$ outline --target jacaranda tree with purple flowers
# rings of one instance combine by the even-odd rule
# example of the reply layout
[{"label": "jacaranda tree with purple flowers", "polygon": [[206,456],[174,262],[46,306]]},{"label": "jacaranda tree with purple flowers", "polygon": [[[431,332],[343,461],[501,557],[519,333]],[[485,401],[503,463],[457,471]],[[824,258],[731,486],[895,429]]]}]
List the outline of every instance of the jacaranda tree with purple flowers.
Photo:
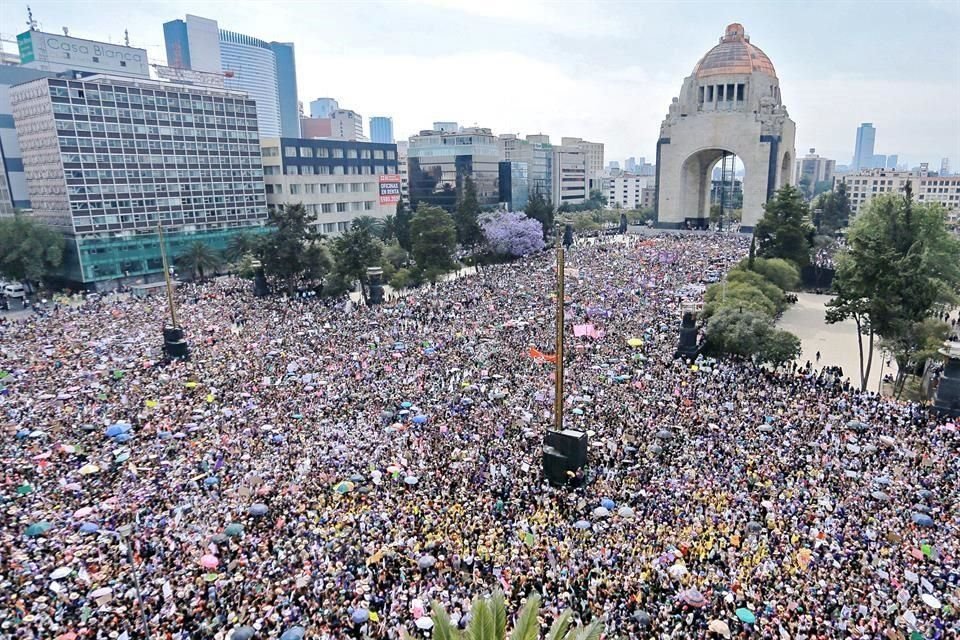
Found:
[{"label": "jacaranda tree with purple flowers", "polygon": [[540,222],[527,216],[521,212],[492,212],[481,215],[478,220],[485,239],[492,254],[514,257],[522,256],[538,252],[544,248],[543,229]]}]

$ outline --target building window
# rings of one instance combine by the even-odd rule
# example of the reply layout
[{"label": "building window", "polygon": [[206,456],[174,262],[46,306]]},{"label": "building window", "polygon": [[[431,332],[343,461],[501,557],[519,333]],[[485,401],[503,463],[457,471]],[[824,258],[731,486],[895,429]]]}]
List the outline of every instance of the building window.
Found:
[{"label": "building window", "polygon": [[284,147],[284,157],[296,157],[297,153],[297,148],[293,146],[288,146]]},{"label": "building window", "polygon": [[329,149],[325,148],[318,148],[316,151],[316,157],[319,158],[328,158],[329,156]]},{"label": "building window", "polygon": [[706,101],[709,102],[713,102],[714,100],[714,87],[715,86],[711,85],[707,87],[707,97]]},{"label": "building window", "polygon": [[699,86],[701,87],[698,87],[698,103],[702,104],[704,101],[705,88],[703,86]]},{"label": "building window", "polygon": [[357,157],[357,150],[355,149],[348,149],[347,152],[347,158],[354,159],[358,158]]},{"label": "building window", "polygon": [[363,190],[363,184],[361,183],[351,183],[350,186],[350,192],[355,193],[364,191]]},{"label": "building window", "polygon": [[300,157],[307,158],[313,158],[313,149],[310,147],[300,147]]},{"label": "building window", "polygon": [[373,210],[374,206],[374,202],[372,201],[366,201],[362,204],[364,204],[364,209],[365,211],[369,211]]},{"label": "building window", "polygon": [[345,193],[347,190],[347,185],[343,183],[336,183],[335,186],[335,193]]},{"label": "building window", "polygon": [[321,209],[323,213],[332,213],[334,210],[334,205],[331,203],[325,203],[321,204]]},{"label": "building window", "polygon": [[290,190],[290,194],[294,195],[302,193],[301,192],[301,185],[297,184],[291,184],[290,186],[289,184]]},{"label": "building window", "polygon": [[342,202],[340,203],[336,203],[336,210],[338,213],[342,213],[347,211],[347,203]]},{"label": "building window", "polygon": [[344,152],[342,148],[334,148],[332,151],[332,157],[335,158],[343,158],[344,156]]},{"label": "building window", "polygon": [[324,194],[329,194],[331,191],[331,185],[329,184],[319,184],[319,193]]},{"label": "building window", "polygon": [[742,83],[738,84],[737,85],[737,101],[744,101],[744,91],[745,85]]}]

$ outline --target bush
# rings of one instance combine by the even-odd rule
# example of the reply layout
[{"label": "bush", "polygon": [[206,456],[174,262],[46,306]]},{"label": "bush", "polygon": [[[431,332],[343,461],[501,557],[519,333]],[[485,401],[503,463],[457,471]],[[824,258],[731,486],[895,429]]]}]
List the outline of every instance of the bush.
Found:
[{"label": "bush", "polygon": [[389,285],[396,291],[408,288],[414,284],[414,278],[412,272],[406,268],[401,268],[396,270],[392,277],[389,280]]},{"label": "bush", "polygon": [[[800,282],[800,270],[795,264],[787,260],[778,258],[761,258],[757,257],[754,261],[753,271],[761,275],[784,291],[791,291],[796,289]],[[749,270],[747,258],[738,265],[737,269]]]},{"label": "bush", "polygon": [[800,352],[800,341],[798,337],[788,332],[775,329],[770,318],[759,312],[746,309],[742,311],[732,307],[723,307],[708,322],[706,330],[706,347],[709,352],[718,355],[731,355],[753,358],[758,361],[779,365],[797,357]]},{"label": "bush", "polygon": [[767,338],[761,346],[759,356],[764,362],[768,362],[778,366],[786,362],[796,359],[801,354],[801,343],[799,338],[795,335],[789,332],[781,330],[774,330]]},{"label": "bush", "polygon": [[775,304],[778,313],[782,311],[786,308],[786,303],[783,289],[778,286],[760,274],[753,271],[743,270],[738,268],[731,271],[727,277],[728,285],[739,284],[743,284],[755,287],[761,291],[765,297]]},{"label": "bush", "polygon": [[709,318],[719,309],[730,307],[761,312],[769,318],[773,318],[778,310],[777,303],[767,297],[762,289],[744,282],[729,282],[725,285],[721,282],[708,288],[704,297],[705,304],[704,315]]}]

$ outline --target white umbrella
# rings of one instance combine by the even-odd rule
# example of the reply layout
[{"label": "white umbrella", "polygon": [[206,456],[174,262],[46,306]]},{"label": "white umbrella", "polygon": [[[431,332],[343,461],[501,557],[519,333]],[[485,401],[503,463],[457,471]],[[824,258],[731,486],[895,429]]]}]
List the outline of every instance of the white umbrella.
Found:
[{"label": "white umbrella", "polygon": [[606,517],[610,515],[610,511],[606,508],[601,506],[594,509],[592,513],[596,517]]},{"label": "white umbrella", "polygon": [[921,594],[921,600],[930,607],[934,609],[941,609],[941,603],[934,595],[927,593]]},{"label": "white umbrella", "polygon": [[881,443],[887,447],[894,447],[896,442],[894,438],[886,435],[882,435],[878,438]]},{"label": "white umbrella", "polygon": [[432,619],[426,616],[424,616],[415,620],[415,625],[422,630],[428,630],[433,627],[433,623]]},{"label": "white umbrella", "polygon": [[72,569],[65,566],[63,566],[56,569],[49,575],[52,580],[57,580],[66,577],[72,573]]},{"label": "white umbrella", "polygon": [[626,506],[622,506],[617,512],[620,517],[627,518],[632,518],[636,515],[633,509]]},{"label": "white umbrella", "polygon": [[687,574],[689,572],[684,565],[678,562],[671,566],[668,570],[669,575],[675,578],[679,578]]}]

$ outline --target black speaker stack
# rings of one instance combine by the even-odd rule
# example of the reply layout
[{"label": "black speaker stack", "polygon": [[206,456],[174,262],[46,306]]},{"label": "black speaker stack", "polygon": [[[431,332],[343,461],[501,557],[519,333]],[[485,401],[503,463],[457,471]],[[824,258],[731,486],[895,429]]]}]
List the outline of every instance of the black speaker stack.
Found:
[{"label": "black speaker stack", "polygon": [[164,352],[168,358],[172,359],[189,360],[189,346],[184,337],[183,329],[179,327],[165,326],[163,330],[164,347]]},{"label": "black speaker stack", "polygon": [[270,292],[268,284],[265,276],[265,272],[263,266],[257,266],[254,273],[254,296],[259,298],[268,296]]},{"label": "black speaker stack", "polygon": [[684,311],[682,318],[678,347],[676,355],[692,359],[696,358],[699,348],[697,341],[697,335],[698,331],[695,322],[695,318],[693,313],[689,311]]},{"label": "black speaker stack", "polygon": [[559,486],[567,485],[580,469],[586,466],[588,442],[587,433],[570,429],[561,431],[547,430],[543,451],[543,467],[545,476],[551,484]]},{"label": "black speaker stack", "polygon": [[934,407],[937,412],[945,416],[960,417],[960,349],[956,348],[952,349],[947,348],[940,352],[947,356],[943,372],[941,373],[934,399]]}]

